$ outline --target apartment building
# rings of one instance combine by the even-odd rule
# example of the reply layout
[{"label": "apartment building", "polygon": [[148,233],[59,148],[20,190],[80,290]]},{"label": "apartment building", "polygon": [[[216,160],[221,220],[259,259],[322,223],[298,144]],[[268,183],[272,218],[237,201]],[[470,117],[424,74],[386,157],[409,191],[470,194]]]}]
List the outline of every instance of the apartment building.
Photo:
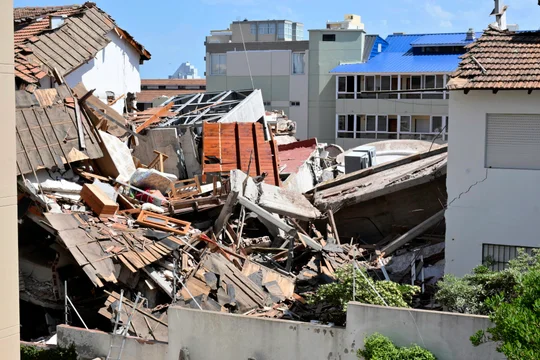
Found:
[{"label": "apartment building", "polygon": [[366,41],[364,27],[358,15],[345,15],[344,21],[327,23],[325,29],[309,31],[309,40],[304,40],[303,24],[286,20],[248,21],[237,21],[232,23],[228,29],[212,31],[206,39],[206,75],[208,91],[238,90],[256,88],[262,89],[266,110],[283,110],[289,118],[297,123],[297,138],[317,137],[320,142],[334,142],[335,92],[334,75],[329,72],[343,61],[360,62],[364,60],[366,53],[371,53],[375,41]]},{"label": "apartment building", "polygon": [[445,88],[449,76],[458,66],[461,55],[465,53],[465,46],[475,41],[481,34],[471,30],[463,33],[415,34],[394,33],[383,40],[378,38],[368,61],[355,63],[343,63],[330,71],[335,77],[335,91],[334,96],[336,100],[334,124],[325,126],[335,134],[335,143],[348,148],[379,140],[398,139],[411,139],[447,141],[449,128],[448,104],[449,94]]}]

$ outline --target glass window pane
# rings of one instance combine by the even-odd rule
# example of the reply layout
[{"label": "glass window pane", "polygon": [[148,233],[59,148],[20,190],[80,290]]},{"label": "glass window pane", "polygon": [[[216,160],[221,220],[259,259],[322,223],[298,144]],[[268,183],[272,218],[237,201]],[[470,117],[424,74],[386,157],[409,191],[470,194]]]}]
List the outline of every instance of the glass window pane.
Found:
[{"label": "glass window pane", "polygon": [[366,131],[375,131],[376,129],[376,116],[371,115],[366,117]]},{"label": "glass window pane", "polygon": [[378,124],[377,131],[387,131],[387,116],[378,116]]},{"label": "glass window pane", "polygon": [[305,53],[293,53],[293,74],[304,74],[305,57]]},{"label": "glass window pane", "polygon": [[365,91],[374,91],[375,89],[375,78],[372,76],[366,76],[365,79],[366,80],[365,83],[366,83],[365,88],[366,88]]},{"label": "glass window pane", "polygon": [[444,87],[444,75],[437,75],[436,78],[436,86],[437,88],[441,88]]},{"label": "glass window pane", "polygon": [[279,39],[283,40],[284,38],[284,23],[280,23],[279,25],[278,23],[278,39]]},{"label": "glass window pane", "polygon": [[431,89],[435,88],[435,76],[431,75],[426,75],[425,78],[425,88],[427,89]]},{"label": "glass window pane", "polygon": [[348,115],[347,128],[348,131],[354,131],[354,127],[355,115]]},{"label": "glass window pane", "polygon": [[347,76],[347,92],[352,93],[354,93],[354,76]]},{"label": "glass window pane", "polygon": [[269,34],[275,34],[275,32],[276,28],[274,23],[270,23],[272,24],[269,24]]},{"label": "glass window pane", "polygon": [[342,76],[338,77],[338,91],[341,92],[345,92],[346,90],[346,77]]},{"label": "glass window pane", "polygon": [[400,123],[400,131],[403,132],[410,132],[410,116],[401,116]]},{"label": "glass window pane", "polygon": [[391,85],[391,78],[388,76],[382,76],[381,79],[381,90],[391,90],[390,83]]},{"label": "glass window pane", "polygon": [[366,119],[365,115],[357,115],[356,128],[356,130],[357,132],[366,130]]},{"label": "glass window pane", "polygon": [[412,76],[411,79],[411,89],[421,89],[421,76]]},{"label": "glass window pane", "polygon": [[442,129],[442,117],[440,116],[433,116],[432,119],[432,127],[431,132],[435,132],[437,133],[441,131]]},{"label": "glass window pane", "polygon": [[363,91],[363,85],[364,77],[362,76],[357,76],[357,92],[359,92]]},{"label": "glass window pane", "polygon": [[341,131],[345,131],[346,129],[346,116],[344,115],[339,115],[338,118],[338,130]]},{"label": "glass window pane", "polygon": [[256,35],[257,33],[257,25],[255,24],[251,24],[251,34]]}]

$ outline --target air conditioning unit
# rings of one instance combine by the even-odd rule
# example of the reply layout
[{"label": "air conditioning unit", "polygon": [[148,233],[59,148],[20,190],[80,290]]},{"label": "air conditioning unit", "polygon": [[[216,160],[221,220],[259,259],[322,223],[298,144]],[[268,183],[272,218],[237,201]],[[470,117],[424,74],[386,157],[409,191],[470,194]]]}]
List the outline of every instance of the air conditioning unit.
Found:
[{"label": "air conditioning unit", "polygon": [[345,153],[345,173],[348,174],[353,172],[371,167],[377,165],[376,156],[376,150],[374,146],[359,146],[350,150]]}]

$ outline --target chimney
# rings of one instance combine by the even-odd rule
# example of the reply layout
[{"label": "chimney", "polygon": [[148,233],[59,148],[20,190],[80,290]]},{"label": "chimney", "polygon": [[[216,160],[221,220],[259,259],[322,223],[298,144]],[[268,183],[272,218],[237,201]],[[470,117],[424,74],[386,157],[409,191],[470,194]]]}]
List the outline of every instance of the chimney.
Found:
[{"label": "chimney", "polygon": [[466,39],[464,40],[468,41],[472,41],[475,40],[475,33],[473,29],[474,28],[469,28],[468,32],[466,34]]},{"label": "chimney", "polygon": [[506,15],[506,11],[508,7],[503,5],[503,0],[494,0],[495,2],[495,7],[491,15],[494,15],[496,18],[496,23],[497,27],[501,30],[506,30],[507,28]]}]

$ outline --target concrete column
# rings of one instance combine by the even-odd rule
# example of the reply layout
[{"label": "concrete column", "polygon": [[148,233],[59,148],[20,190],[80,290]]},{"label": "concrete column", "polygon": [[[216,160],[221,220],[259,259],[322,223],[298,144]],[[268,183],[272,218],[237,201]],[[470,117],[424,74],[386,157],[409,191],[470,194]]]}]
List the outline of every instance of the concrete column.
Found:
[{"label": "concrete column", "polygon": [[2,122],[2,127],[4,135],[0,147],[0,161],[2,168],[0,175],[0,227],[2,231],[2,250],[0,254],[0,262],[2,266],[2,272],[0,278],[0,287],[2,291],[2,297],[0,297],[0,354],[3,359],[20,359],[19,345],[20,335],[19,323],[18,254],[17,223],[16,157],[15,128],[15,92],[13,48],[13,1],[1,1],[0,6],[0,87],[0,107],[3,111]]},{"label": "concrete column", "polygon": [[[401,76],[399,73],[398,78],[398,90],[401,90]],[[398,99],[401,99],[401,93],[398,92]]]}]

